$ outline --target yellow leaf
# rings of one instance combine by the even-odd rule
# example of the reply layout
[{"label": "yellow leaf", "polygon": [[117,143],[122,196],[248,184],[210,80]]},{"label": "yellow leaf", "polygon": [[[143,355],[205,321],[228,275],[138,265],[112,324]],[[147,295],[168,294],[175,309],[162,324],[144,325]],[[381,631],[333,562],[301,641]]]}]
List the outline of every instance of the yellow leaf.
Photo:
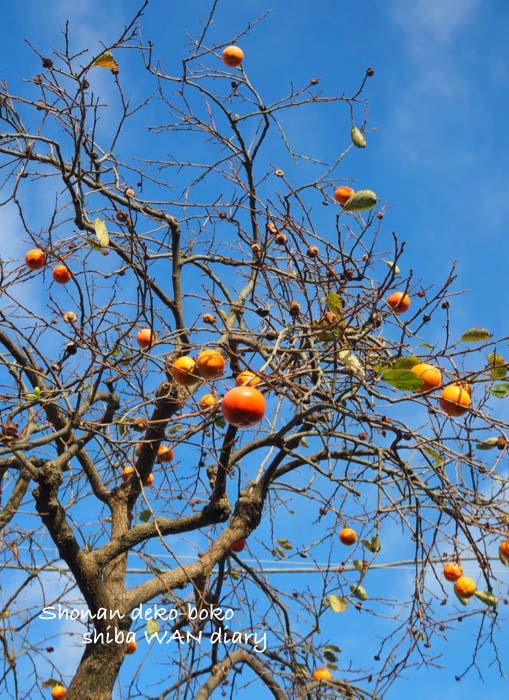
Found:
[{"label": "yellow leaf", "polygon": [[96,218],[94,221],[94,227],[97,239],[101,247],[107,247],[109,244],[109,237],[106,225],[104,221],[100,218]]},{"label": "yellow leaf", "polygon": [[118,70],[118,65],[114,58],[112,53],[109,51],[105,51],[96,58],[93,64],[94,66],[109,69],[114,69]]}]

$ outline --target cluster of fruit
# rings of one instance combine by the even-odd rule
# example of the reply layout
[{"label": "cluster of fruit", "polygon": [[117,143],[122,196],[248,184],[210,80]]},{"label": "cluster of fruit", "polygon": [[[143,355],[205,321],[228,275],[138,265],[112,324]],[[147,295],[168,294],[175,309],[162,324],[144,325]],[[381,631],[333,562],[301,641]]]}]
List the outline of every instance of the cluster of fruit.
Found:
[{"label": "cluster of fruit", "polygon": [[[43,250],[37,248],[29,250],[26,254],[25,261],[28,268],[33,271],[39,270],[45,267],[46,263],[46,256]],[[61,284],[66,284],[71,280],[72,274],[65,264],[61,263],[53,267],[52,275],[54,282]]]},{"label": "cluster of fruit", "polygon": [[[454,583],[454,590],[459,600],[465,603],[475,594],[485,602],[489,604],[496,604],[496,598],[492,597],[492,594],[477,592],[477,587],[475,581],[471,578],[463,575],[463,569],[459,563],[455,562],[449,562],[444,565],[443,571],[443,575],[446,580]],[[500,543],[498,552],[500,561],[506,566],[509,566],[509,538]],[[487,594],[489,597],[487,601]]]}]

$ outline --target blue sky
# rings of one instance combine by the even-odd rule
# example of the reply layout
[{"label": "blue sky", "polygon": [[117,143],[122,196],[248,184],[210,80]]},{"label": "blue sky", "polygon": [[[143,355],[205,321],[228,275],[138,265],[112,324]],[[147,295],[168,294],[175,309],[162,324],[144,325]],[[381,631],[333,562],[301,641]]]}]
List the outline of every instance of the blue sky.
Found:
[{"label": "blue sky", "polygon": [[[363,3],[285,1],[221,0],[210,39],[222,44],[270,7],[271,14],[242,41],[247,72],[254,84],[261,85],[268,99],[286,92],[291,81],[300,86],[312,77],[318,77],[323,94],[354,92],[368,65],[376,70],[364,93],[369,99],[367,149],[352,151],[341,166],[340,175],[360,187],[373,189],[390,208],[385,232],[395,231],[408,244],[401,268],[412,269],[425,286],[441,284],[454,261],[458,261],[456,289],[467,293],[452,300],[452,329],[459,334],[470,326],[486,326],[496,335],[505,335],[509,202],[507,116],[509,105],[509,59],[506,46],[509,6],[505,1],[459,0],[368,0]],[[1,79],[7,78],[13,92],[24,89],[21,79],[39,72],[39,62],[22,39],[29,38],[43,53],[60,44],[64,20],[70,19],[72,36],[80,47],[97,54],[101,42],[109,43],[136,6],[133,2],[57,1],[42,9],[40,3],[25,0],[3,9]],[[453,677],[464,668],[462,654],[472,641],[470,627],[467,641],[460,630],[444,648],[446,671],[428,671],[413,675],[411,669],[386,697],[393,700],[412,694],[416,700],[438,693],[451,699],[469,697],[481,692],[486,699],[500,697],[507,684],[487,669],[485,686],[481,686],[473,672],[459,684]],[[176,70],[187,47],[186,30],[195,35],[210,4],[202,0],[175,3],[153,0],[143,18],[143,37],[150,38],[169,71]],[[349,143],[349,118],[346,110],[335,105],[323,110],[319,126],[305,109],[286,124],[290,137],[308,152],[331,159]],[[405,587],[408,571],[375,572],[391,587]],[[143,74],[133,66],[129,78],[133,95],[141,96],[144,86]],[[2,212],[0,236],[4,242],[15,223],[8,212]],[[97,76],[97,89],[108,97],[108,75]],[[137,156],[144,152],[143,137],[131,142]],[[357,624],[351,610],[339,624]],[[356,638],[352,646],[361,647],[365,640]],[[162,116],[155,111],[155,124]]]}]

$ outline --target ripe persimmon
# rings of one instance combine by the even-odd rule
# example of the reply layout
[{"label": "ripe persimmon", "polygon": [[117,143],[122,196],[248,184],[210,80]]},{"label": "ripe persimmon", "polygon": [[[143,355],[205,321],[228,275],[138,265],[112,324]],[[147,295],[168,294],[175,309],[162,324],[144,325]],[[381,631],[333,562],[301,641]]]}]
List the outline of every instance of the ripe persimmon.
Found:
[{"label": "ripe persimmon", "polygon": [[155,341],[156,337],[155,333],[149,328],[142,328],[137,332],[136,339],[139,346],[144,349],[151,347]]},{"label": "ripe persimmon", "polygon": [[64,284],[68,283],[71,279],[72,275],[70,271],[65,264],[59,264],[53,269],[52,276],[54,281],[59,284]]},{"label": "ripe persimmon", "polygon": [[174,456],[174,450],[168,445],[163,444],[158,447],[157,454],[157,458],[160,463],[167,463],[173,460]]},{"label": "ripe persimmon", "polygon": [[254,386],[258,385],[261,381],[260,377],[259,377],[250,370],[242,370],[237,376],[235,380],[235,386]]},{"label": "ripe persimmon", "polygon": [[444,388],[439,399],[439,404],[442,410],[449,416],[454,416],[456,417],[464,415],[468,410],[471,405],[471,400],[469,392],[458,383],[454,383]]},{"label": "ripe persimmon", "polygon": [[196,362],[199,374],[205,379],[213,379],[223,375],[226,362],[225,359],[219,351],[210,349],[206,349],[201,351],[198,356]]},{"label": "ripe persimmon", "polygon": [[463,576],[463,569],[459,563],[453,562],[449,562],[444,565],[443,572],[444,578],[448,581],[455,582]]},{"label": "ripe persimmon", "polygon": [[399,314],[406,312],[410,306],[411,301],[409,296],[405,293],[401,291],[392,293],[387,299],[387,302],[389,306],[394,313]]},{"label": "ripe persimmon", "polygon": [[218,402],[215,393],[210,393],[202,396],[199,402],[200,408],[204,409],[204,410],[216,405]]},{"label": "ripe persimmon", "polygon": [[246,545],[246,540],[245,538],[241,538],[235,542],[230,546],[230,551],[236,553],[238,553],[244,550]]},{"label": "ripe persimmon", "polygon": [[507,540],[502,541],[499,546],[499,556],[501,561],[507,566],[509,566],[509,539],[505,539]]},{"label": "ripe persimmon", "polygon": [[476,590],[476,586],[475,582],[470,577],[463,576],[456,580],[454,587],[454,590],[457,595],[464,598],[469,598],[474,594]]},{"label": "ripe persimmon", "polygon": [[52,700],[61,700],[65,698],[67,694],[65,687],[60,684],[56,684],[52,689],[52,693],[51,694]]},{"label": "ripe persimmon", "polygon": [[247,427],[252,426],[260,422],[263,418],[266,405],[264,395],[257,389],[250,386],[238,386],[228,391],[222,401],[222,412],[223,416],[227,422],[237,427]]},{"label": "ripe persimmon", "polygon": [[152,472],[147,477],[144,483],[144,486],[149,487],[150,487],[153,485],[155,478]]},{"label": "ripe persimmon", "polygon": [[230,67],[238,67],[242,62],[244,58],[244,53],[240,47],[233,45],[225,47],[222,53],[222,59],[225,64]]},{"label": "ripe persimmon", "polygon": [[312,675],[313,679],[317,681],[330,680],[332,679],[332,675],[330,671],[327,667],[322,667],[315,669]]},{"label": "ripe persimmon", "polygon": [[348,527],[344,527],[339,533],[339,538],[342,544],[349,546],[353,545],[357,540],[357,533],[352,528]]},{"label": "ripe persimmon", "polygon": [[170,371],[176,383],[183,386],[190,386],[196,383],[199,379],[197,372],[197,368],[195,360],[189,356],[181,356],[174,361],[170,367]]},{"label": "ripe persimmon", "polygon": [[134,654],[137,649],[137,644],[135,640],[130,640],[127,644],[126,654]]},{"label": "ripe persimmon", "polygon": [[130,466],[124,467],[121,473],[121,477],[124,482],[127,482],[132,476],[135,472],[135,471],[134,467]]},{"label": "ripe persimmon", "polygon": [[43,268],[46,262],[46,255],[42,250],[38,248],[30,249],[26,254],[25,258],[26,266],[31,270],[38,270]]},{"label": "ripe persimmon", "polygon": [[355,192],[351,187],[347,186],[340,186],[335,190],[334,197],[335,201],[343,206],[350,198]]},{"label": "ripe persimmon", "polygon": [[442,376],[440,370],[432,365],[425,363],[420,363],[411,367],[411,371],[424,381],[424,385],[417,391],[424,392],[439,387],[442,380]]}]

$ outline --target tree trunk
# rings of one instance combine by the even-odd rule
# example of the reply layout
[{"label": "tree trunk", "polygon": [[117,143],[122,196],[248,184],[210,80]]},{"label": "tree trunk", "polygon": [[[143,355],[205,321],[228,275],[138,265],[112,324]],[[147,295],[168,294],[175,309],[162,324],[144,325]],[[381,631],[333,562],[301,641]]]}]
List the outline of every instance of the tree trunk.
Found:
[{"label": "tree trunk", "polygon": [[66,700],[112,700],[112,693],[125,653],[126,644],[118,644],[113,641],[109,643],[88,644],[79,666],[66,695]]}]

